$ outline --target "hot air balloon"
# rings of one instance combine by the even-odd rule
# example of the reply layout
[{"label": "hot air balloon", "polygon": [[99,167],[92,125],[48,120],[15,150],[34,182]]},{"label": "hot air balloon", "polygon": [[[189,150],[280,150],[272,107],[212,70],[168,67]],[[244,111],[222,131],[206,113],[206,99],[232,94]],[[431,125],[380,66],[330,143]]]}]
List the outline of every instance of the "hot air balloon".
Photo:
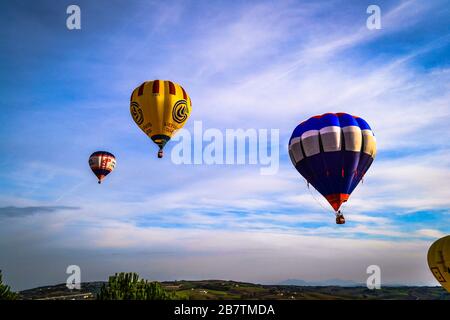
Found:
[{"label": "hot air balloon", "polygon": [[156,80],[144,82],[132,92],[130,103],[130,111],[133,119],[143,132],[159,146],[158,158],[163,158],[163,148],[177,130],[183,127],[190,115],[191,111],[191,101],[187,93],[180,85],[170,81]]},{"label": "hot air balloon", "polygon": [[336,224],[342,224],[346,222],[339,209],[344,201],[345,203],[373,162],[376,152],[376,141],[373,133],[367,122],[361,118],[344,113],[327,113],[322,115],[312,117],[298,125],[293,132],[289,142],[289,154],[292,162],[297,170],[312,186],[325,197],[336,213]]},{"label": "hot air balloon", "polygon": [[427,258],[429,267],[434,276],[441,285],[450,293],[450,234],[434,242],[429,249]]},{"label": "hot air balloon", "polygon": [[89,159],[89,165],[91,169],[98,178],[99,185],[103,179],[111,172],[113,171],[116,165],[116,159],[114,155],[108,152],[104,151],[97,151],[92,153]]}]

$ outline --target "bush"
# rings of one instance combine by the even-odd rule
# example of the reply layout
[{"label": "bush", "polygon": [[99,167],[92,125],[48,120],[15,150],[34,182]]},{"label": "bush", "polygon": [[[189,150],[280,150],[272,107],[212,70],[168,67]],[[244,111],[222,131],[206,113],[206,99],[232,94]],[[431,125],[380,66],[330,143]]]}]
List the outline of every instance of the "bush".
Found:
[{"label": "bush", "polygon": [[2,273],[0,269],[0,300],[14,300],[18,298],[18,295],[15,293],[11,291],[9,286],[3,284],[2,279]]},{"label": "bush", "polygon": [[150,282],[143,279],[139,279],[138,273],[117,273],[113,276],[110,276],[108,283],[103,285],[97,297],[98,300],[172,300],[178,298],[176,294],[167,292],[158,282]]}]

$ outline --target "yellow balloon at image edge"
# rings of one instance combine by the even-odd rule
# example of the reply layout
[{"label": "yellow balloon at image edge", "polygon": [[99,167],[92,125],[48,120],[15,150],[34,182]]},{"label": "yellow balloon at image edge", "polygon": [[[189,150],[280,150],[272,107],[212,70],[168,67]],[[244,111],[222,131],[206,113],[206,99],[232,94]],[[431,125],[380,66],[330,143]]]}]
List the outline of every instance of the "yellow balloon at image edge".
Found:
[{"label": "yellow balloon at image edge", "polygon": [[158,158],[163,157],[163,149],[165,145],[176,132],[184,126],[190,115],[192,106],[191,99],[183,88],[178,84],[171,81],[163,80],[145,81],[138,87],[133,90],[130,101],[130,112],[133,119],[140,129],[159,146]]},{"label": "yellow balloon at image edge", "polygon": [[429,267],[434,276],[439,283],[450,293],[450,235],[437,240],[433,244],[429,249],[427,258]]}]

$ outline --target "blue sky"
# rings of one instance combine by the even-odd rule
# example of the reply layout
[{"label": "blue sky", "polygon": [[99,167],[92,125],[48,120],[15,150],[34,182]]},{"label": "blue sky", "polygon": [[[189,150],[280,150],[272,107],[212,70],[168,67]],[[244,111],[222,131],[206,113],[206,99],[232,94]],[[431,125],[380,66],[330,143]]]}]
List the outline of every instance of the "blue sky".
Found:
[{"label": "blue sky", "polygon": [[[367,265],[379,264],[384,283],[437,284],[426,266],[426,251],[435,239],[450,232],[449,88],[450,12],[447,1],[232,1],[11,1],[0,4],[0,95],[0,266],[7,282],[17,289],[66,281],[65,268],[71,263],[81,266],[83,281],[106,279],[109,274],[120,271],[136,271],[146,278],[159,280],[216,278],[274,283],[290,278],[313,280],[339,278],[365,282]],[[225,166],[175,165],[168,158],[157,160],[155,145],[136,127],[129,113],[129,93],[146,79],[170,79],[183,85],[192,98],[193,110],[185,129],[192,130],[194,121],[202,121],[204,128],[280,129],[280,169],[277,175],[262,176],[256,165]],[[348,223],[342,227],[335,226],[332,214],[316,202],[287,156],[287,141],[296,125],[311,115],[343,111],[361,116],[371,124],[378,142],[378,155],[364,182],[354,192],[345,208]],[[99,187],[87,164],[87,158],[93,151],[105,149],[117,155],[117,169]],[[70,31],[66,28],[66,7],[74,3],[81,7],[82,30]],[[366,29],[366,7],[372,3],[381,7],[382,30]],[[315,192],[318,201],[327,206]]]}]

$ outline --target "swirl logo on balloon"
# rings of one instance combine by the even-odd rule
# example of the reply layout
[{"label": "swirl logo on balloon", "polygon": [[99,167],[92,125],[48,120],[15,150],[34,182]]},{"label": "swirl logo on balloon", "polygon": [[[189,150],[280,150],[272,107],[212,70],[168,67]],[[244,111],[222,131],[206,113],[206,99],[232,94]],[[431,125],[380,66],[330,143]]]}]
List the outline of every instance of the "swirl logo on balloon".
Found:
[{"label": "swirl logo on balloon", "polygon": [[186,100],[181,100],[177,101],[173,108],[172,112],[172,116],[174,121],[180,124],[187,120],[189,113],[189,109],[187,105]]},{"label": "swirl logo on balloon", "polygon": [[142,124],[144,120],[143,113],[138,103],[136,102],[132,102],[130,107],[132,116],[135,122],[139,125],[141,125]]}]

